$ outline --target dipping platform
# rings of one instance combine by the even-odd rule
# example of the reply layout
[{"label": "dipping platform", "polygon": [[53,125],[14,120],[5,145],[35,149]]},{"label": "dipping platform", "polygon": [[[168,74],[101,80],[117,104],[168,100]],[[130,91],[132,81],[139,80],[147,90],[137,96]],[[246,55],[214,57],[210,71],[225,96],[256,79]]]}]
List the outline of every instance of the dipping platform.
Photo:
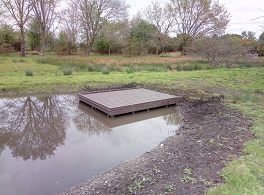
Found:
[{"label": "dipping platform", "polygon": [[151,90],[140,88],[134,89],[126,89],[106,91],[86,93],[82,94],[78,94],[80,103],[81,101],[89,105],[93,108],[95,108],[105,113],[111,117],[118,115],[137,112],[137,111],[148,110],[154,108],[167,106],[176,104],[181,101],[182,97],[180,96],[176,96],[163,93]]}]

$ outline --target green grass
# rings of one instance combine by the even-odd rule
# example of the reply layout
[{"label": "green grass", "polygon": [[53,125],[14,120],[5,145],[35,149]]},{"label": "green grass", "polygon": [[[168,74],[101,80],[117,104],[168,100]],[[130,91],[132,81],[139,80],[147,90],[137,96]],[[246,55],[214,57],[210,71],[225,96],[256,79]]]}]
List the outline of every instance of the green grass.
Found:
[{"label": "green grass", "polygon": [[234,104],[230,104],[231,107],[241,110],[243,112],[254,120],[254,124],[252,130],[256,137],[256,139],[247,143],[245,147],[244,151],[246,155],[242,156],[237,160],[230,163],[228,165],[223,171],[222,174],[226,181],[226,183],[216,188],[209,190],[207,194],[213,195],[224,194],[222,195],[237,194],[250,194],[259,195],[264,194],[264,110],[264,102],[262,96],[262,100],[258,102],[245,101]]},{"label": "green grass", "polygon": [[[29,56],[22,60],[20,56],[14,55],[0,56],[0,90],[3,91],[24,93],[31,92],[45,92],[78,91],[85,87],[96,88],[106,88],[115,85],[123,85],[135,82],[146,87],[154,87],[169,91],[171,90],[186,94],[191,99],[205,99],[214,96],[223,96],[226,104],[235,109],[239,109],[247,116],[251,117],[255,123],[252,129],[257,139],[247,143],[244,150],[245,155],[232,162],[223,170],[222,174],[226,181],[226,183],[208,191],[207,194],[264,194],[264,88],[264,69],[263,62],[253,62],[249,65],[241,63],[235,65],[236,68],[225,68],[213,69],[205,62],[177,56],[169,56],[164,57],[152,56],[129,58],[122,56],[104,56],[94,55],[89,57],[83,56],[67,56],[60,57],[49,54],[46,56]],[[62,69],[69,66],[75,70],[72,74],[65,76]],[[25,74],[28,69],[35,73],[32,77]],[[196,71],[187,71],[188,68]]]}]

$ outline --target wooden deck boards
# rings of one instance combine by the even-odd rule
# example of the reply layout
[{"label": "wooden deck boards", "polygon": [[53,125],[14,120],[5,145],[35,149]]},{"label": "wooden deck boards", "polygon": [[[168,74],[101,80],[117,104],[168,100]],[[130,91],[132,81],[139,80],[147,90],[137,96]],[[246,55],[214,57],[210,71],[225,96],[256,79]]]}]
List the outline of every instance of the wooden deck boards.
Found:
[{"label": "wooden deck boards", "polygon": [[105,113],[110,116],[113,116],[143,110],[159,107],[175,104],[179,102],[183,97],[161,93],[156,91],[140,88],[138,89],[129,89],[109,91],[79,94],[79,100]]}]

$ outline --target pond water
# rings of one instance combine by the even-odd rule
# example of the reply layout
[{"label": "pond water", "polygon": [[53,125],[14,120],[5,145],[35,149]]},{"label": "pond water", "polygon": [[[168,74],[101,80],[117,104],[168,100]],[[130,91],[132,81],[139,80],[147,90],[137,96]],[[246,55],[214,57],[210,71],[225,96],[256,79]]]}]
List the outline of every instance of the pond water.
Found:
[{"label": "pond water", "polygon": [[114,118],[108,118],[103,113],[93,110],[86,105],[79,103],[76,95],[56,95],[52,96],[37,96],[14,98],[0,98],[0,194],[17,195],[37,195],[58,194],[92,178],[99,174],[108,170],[124,161],[134,158],[155,147],[168,136],[174,135],[180,124],[180,118],[174,107],[164,108],[152,110],[148,112],[140,112],[133,115],[126,115]]}]

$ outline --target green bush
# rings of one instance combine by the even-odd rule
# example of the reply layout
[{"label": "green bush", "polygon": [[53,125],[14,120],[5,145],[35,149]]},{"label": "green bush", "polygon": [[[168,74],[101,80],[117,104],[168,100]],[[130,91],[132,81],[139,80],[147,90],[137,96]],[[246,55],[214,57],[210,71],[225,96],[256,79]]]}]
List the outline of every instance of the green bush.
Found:
[{"label": "green bush", "polygon": [[192,71],[193,69],[193,65],[189,64],[185,67],[186,72],[187,71]]},{"label": "green bush", "polygon": [[33,76],[33,71],[29,69],[25,71],[26,76]]},{"label": "green bush", "polygon": [[182,66],[181,65],[177,65],[176,68],[177,71],[182,71]]},{"label": "green bush", "polygon": [[167,70],[172,70],[172,68],[171,64],[167,64],[166,66]]},{"label": "green bush", "polygon": [[96,67],[94,65],[90,64],[88,65],[87,66],[87,71],[90,72],[95,72],[96,71]]},{"label": "green bush", "polygon": [[132,67],[127,67],[126,69],[126,73],[130,74],[135,72],[135,69]]},{"label": "green bush", "polygon": [[201,70],[202,68],[199,64],[195,64],[193,67],[193,70]]},{"label": "green bush", "polygon": [[108,68],[104,67],[101,72],[103,73],[101,74],[109,74],[110,72]]},{"label": "green bush", "polygon": [[65,76],[70,75],[72,75],[73,71],[74,73],[74,68],[70,66],[66,66],[68,67],[63,68],[63,73]]},{"label": "green bush", "polygon": [[108,54],[110,50],[110,44],[108,39],[107,41],[107,37],[100,37],[95,43],[95,47],[97,52],[101,54]]}]

